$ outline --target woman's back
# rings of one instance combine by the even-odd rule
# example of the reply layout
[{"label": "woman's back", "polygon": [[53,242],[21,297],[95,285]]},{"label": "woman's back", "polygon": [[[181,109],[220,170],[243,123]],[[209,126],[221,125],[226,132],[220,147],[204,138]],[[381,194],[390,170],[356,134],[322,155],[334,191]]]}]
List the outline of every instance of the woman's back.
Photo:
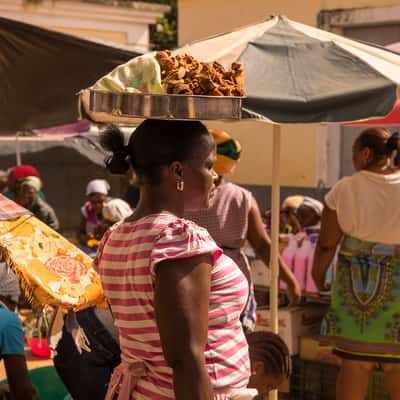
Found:
[{"label": "woman's back", "polygon": [[400,208],[398,204],[400,200],[400,173],[395,173],[386,175],[365,171],[360,171],[349,177],[344,178],[337,183],[334,187],[327,195],[325,199],[327,205],[331,210],[336,210],[339,224],[343,232],[348,235],[363,240],[374,242],[392,244],[400,244]]}]

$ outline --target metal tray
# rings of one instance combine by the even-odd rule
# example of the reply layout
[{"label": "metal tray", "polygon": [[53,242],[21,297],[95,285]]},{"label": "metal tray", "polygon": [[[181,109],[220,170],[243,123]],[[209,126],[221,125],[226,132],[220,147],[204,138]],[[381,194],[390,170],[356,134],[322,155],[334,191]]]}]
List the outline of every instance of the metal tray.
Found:
[{"label": "metal tray", "polygon": [[105,116],[104,113],[109,115],[112,122],[119,118],[124,121],[130,118],[134,119],[141,118],[169,119],[190,120],[236,120],[241,118],[242,97],[228,97],[185,95],[155,94],[135,93],[127,93],[117,94],[108,92],[89,89],[89,111],[93,119],[96,119],[96,113],[101,113],[103,121]]}]

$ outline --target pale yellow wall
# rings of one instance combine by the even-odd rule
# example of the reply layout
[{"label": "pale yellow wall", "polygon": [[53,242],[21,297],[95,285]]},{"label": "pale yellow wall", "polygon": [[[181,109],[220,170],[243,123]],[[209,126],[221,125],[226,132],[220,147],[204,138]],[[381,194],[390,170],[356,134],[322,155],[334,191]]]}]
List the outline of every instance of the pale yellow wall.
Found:
[{"label": "pale yellow wall", "polygon": [[301,1],[289,0],[186,0],[178,0],[179,20],[178,26],[179,32],[179,42],[182,44],[208,36],[226,31],[248,24],[260,21],[267,18],[272,14],[280,14],[285,15],[289,18],[306,24],[313,25],[317,25],[317,15],[321,10],[336,9],[348,9],[360,7],[380,7],[394,5],[399,5],[399,0],[305,0]]},{"label": "pale yellow wall", "polygon": [[[242,121],[238,122],[207,122],[209,128],[221,129],[229,132],[232,136],[240,141],[243,149],[241,160],[234,173],[229,179],[242,184],[250,184],[261,185],[270,184],[271,180],[272,152],[272,125],[261,122]],[[283,185],[296,186],[313,187],[316,181],[315,172],[315,147],[312,145],[315,141],[315,128],[309,125],[288,125],[282,127],[281,140],[281,179]]]},{"label": "pale yellow wall", "polygon": [[65,33],[74,35],[88,39],[98,39],[110,42],[118,43],[123,45],[127,44],[127,36],[126,32],[120,32],[101,30],[88,29],[72,28],[63,27],[47,25],[42,27],[45,28],[58,31]]},{"label": "pale yellow wall", "polygon": [[[229,31],[239,27],[266,19],[272,14],[282,14],[293,20],[307,24],[316,26],[318,13],[322,10],[373,6],[378,7],[394,5],[398,5],[400,1],[360,0],[306,0],[300,1],[284,0],[178,0],[179,21],[178,25],[180,45],[209,36]],[[315,187],[317,183],[317,153],[321,150],[317,147],[316,132],[317,127],[309,125],[293,126],[284,126],[282,131],[281,172],[281,184],[287,186]],[[232,124],[215,123],[212,125],[230,130],[243,144],[243,158],[232,178],[236,182],[246,184],[271,185],[272,133],[272,128],[266,124],[241,122]]]}]

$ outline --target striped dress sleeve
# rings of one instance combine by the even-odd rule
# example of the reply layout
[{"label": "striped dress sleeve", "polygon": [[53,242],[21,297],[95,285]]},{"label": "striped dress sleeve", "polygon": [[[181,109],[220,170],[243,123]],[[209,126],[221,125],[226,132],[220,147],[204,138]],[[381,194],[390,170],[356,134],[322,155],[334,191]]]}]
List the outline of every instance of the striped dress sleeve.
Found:
[{"label": "striped dress sleeve", "polygon": [[158,236],[155,241],[150,258],[150,270],[152,275],[155,275],[157,263],[167,260],[187,258],[205,254],[212,254],[214,264],[222,252],[215,242],[206,230],[187,220],[178,219],[166,227]]}]

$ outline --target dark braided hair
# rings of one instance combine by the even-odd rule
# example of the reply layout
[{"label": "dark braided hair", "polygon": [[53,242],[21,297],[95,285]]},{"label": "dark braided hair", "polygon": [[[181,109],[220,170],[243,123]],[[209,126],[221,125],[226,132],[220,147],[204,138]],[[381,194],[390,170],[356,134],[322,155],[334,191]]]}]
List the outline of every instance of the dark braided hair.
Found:
[{"label": "dark braided hair", "polygon": [[288,348],[287,346],[280,336],[268,331],[258,331],[256,332],[252,332],[247,335],[247,339],[249,346],[250,359],[263,362],[265,371],[273,375],[282,375],[289,377],[291,373],[291,361]]}]

